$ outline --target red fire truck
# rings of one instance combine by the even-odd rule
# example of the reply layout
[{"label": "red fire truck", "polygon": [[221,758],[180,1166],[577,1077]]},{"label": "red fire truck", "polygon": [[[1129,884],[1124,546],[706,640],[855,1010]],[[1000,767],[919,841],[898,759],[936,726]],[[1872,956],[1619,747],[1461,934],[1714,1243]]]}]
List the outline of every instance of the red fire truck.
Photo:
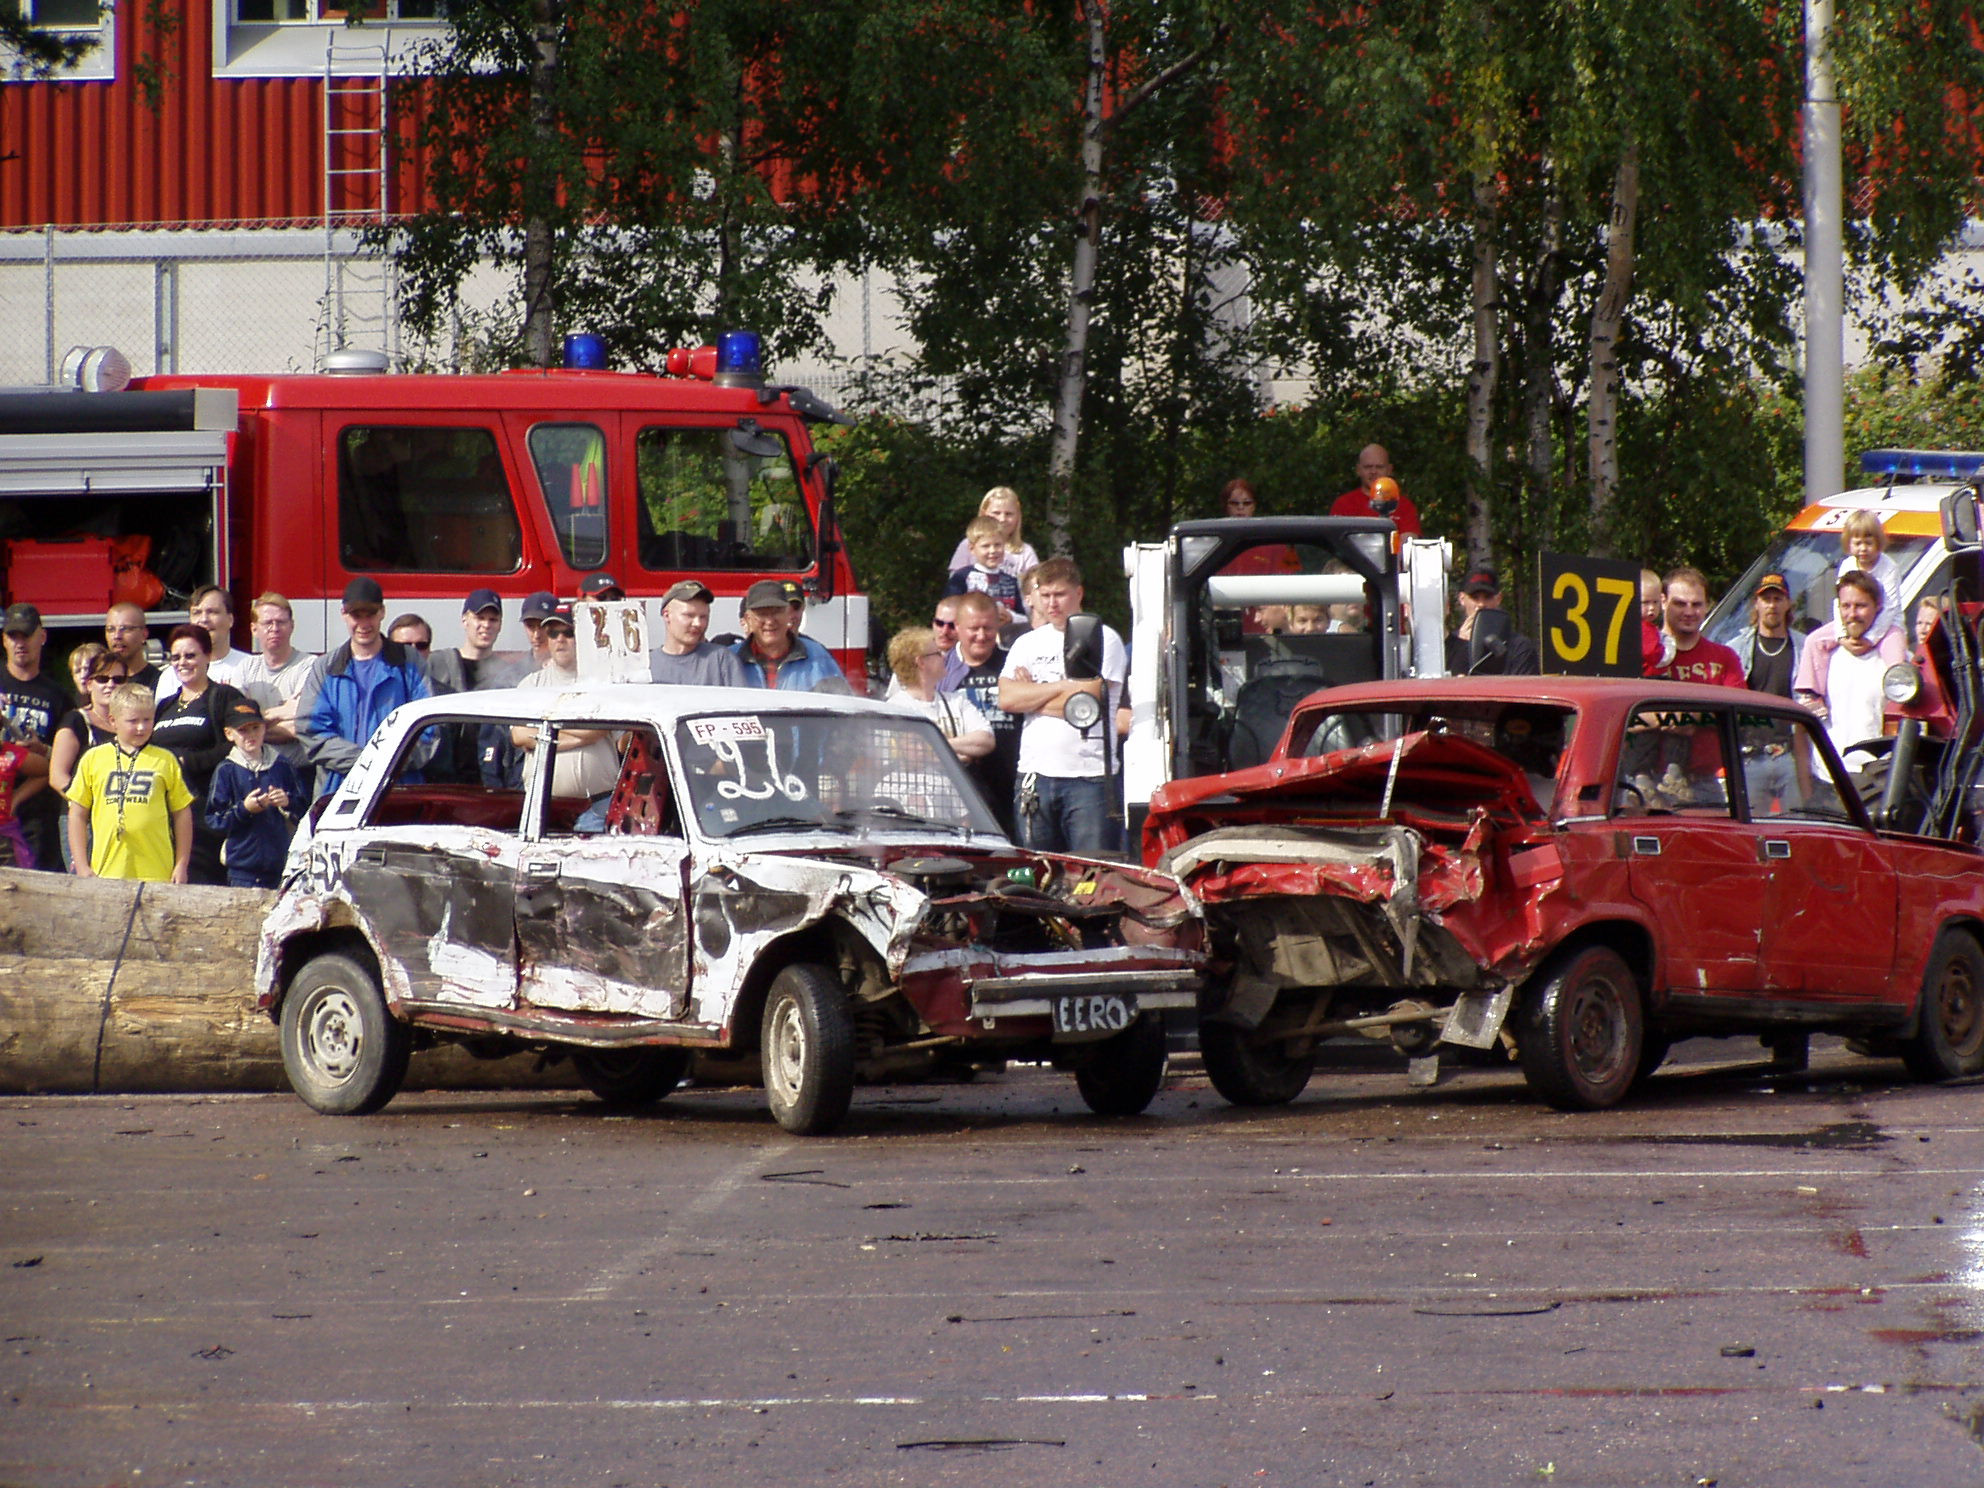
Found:
[{"label": "red fire truck", "polygon": [[716,594],[711,631],[732,626],[741,594],[759,578],[796,580],[807,598],[804,632],[833,651],[859,691],[863,684],[868,616],[832,515],[833,462],[814,449],[809,426],[840,417],[807,389],[764,382],[756,335],[736,331],[712,347],[670,353],[666,375],[605,370],[594,337],[568,337],[566,368],[485,375],[392,375],[365,353],[337,353],[321,374],[117,376],[115,353],[78,359],[79,386],[0,393],[0,556],[5,601],[35,603],[51,632],[99,630],[108,605],[127,598],[145,606],[154,628],[183,619],[194,588],[216,582],[232,593],[243,642],[248,603],[266,589],[286,595],[296,609],[296,646],[320,651],[343,640],[338,601],[352,575],[375,576],[393,613],[422,613],[443,645],[455,639],[461,599],[480,586],[500,593],[512,624],[502,644],[521,645],[517,611],[533,590],[574,598],[585,575],[609,571],[631,599],[647,599],[651,634],[660,636],[659,596],[680,577],[698,577]]}]

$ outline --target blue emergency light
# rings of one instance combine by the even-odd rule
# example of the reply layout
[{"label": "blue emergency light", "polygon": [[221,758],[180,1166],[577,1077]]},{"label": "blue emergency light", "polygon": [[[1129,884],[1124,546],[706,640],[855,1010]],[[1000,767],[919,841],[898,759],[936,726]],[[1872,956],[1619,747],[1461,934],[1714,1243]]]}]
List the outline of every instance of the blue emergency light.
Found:
[{"label": "blue emergency light", "polygon": [[606,370],[607,360],[604,338],[596,333],[581,332],[566,334],[563,345],[563,367],[569,370]]},{"label": "blue emergency light", "polygon": [[763,377],[762,337],[759,333],[747,331],[728,331],[717,337],[716,381],[758,381]]},{"label": "blue emergency light", "polygon": [[1957,482],[1970,480],[1984,472],[1984,452],[1933,450],[1896,448],[1868,450],[1861,455],[1860,466],[1863,474],[1899,481],[1931,480]]}]

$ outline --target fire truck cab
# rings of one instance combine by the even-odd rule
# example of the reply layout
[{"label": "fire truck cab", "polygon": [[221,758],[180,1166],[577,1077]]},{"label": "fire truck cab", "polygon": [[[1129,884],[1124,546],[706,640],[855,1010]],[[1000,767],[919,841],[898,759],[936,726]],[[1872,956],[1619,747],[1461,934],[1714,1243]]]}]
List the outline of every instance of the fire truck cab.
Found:
[{"label": "fire truck cab", "polygon": [[588,573],[611,572],[630,600],[645,601],[653,634],[660,636],[659,596],[681,577],[699,578],[714,594],[712,633],[732,627],[743,591],[764,577],[797,582],[806,599],[805,633],[828,647],[857,684],[863,675],[868,617],[832,516],[832,462],[813,448],[809,426],[840,417],[806,389],[764,383],[755,335],[728,333],[717,347],[670,354],[667,375],[607,371],[582,337],[576,366],[490,375],[389,374],[361,354],[338,354],[321,374],[151,375],[102,392],[63,388],[0,394],[0,539],[5,601],[35,603],[51,630],[98,628],[111,602],[138,601],[155,627],[185,619],[190,592],[211,582],[230,591],[238,618],[261,591],[281,592],[295,607],[297,647],[323,651],[343,640],[338,603],[351,576],[377,577],[392,613],[422,614],[442,646],[454,639],[461,601],[473,588],[494,588],[513,623],[526,596],[540,589],[571,599]]}]

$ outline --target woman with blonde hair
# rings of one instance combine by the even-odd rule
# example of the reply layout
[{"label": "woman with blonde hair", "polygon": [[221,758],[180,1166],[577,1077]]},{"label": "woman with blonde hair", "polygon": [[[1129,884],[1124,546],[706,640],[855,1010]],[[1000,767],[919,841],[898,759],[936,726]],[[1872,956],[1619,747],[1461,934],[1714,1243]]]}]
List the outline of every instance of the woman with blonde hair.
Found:
[{"label": "woman with blonde hair", "polygon": [[[1024,541],[1022,530],[1023,515],[1019,496],[1013,488],[1001,485],[989,489],[979,503],[978,515],[998,521],[1006,532],[1006,555],[1001,567],[1016,578],[1024,578],[1040,561],[1033,547]],[[974,562],[969,538],[960,541],[947,568],[950,573],[969,566]]]},{"label": "woman with blonde hair", "polygon": [[960,760],[972,761],[992,753],[996,740],[986,717],[959,692],[941,693],[937,690],[950,654],[939,643],[934,628],[920,625],[899,631],[888,644],[888,661],[901,689],[894,700],[932,718]]}]

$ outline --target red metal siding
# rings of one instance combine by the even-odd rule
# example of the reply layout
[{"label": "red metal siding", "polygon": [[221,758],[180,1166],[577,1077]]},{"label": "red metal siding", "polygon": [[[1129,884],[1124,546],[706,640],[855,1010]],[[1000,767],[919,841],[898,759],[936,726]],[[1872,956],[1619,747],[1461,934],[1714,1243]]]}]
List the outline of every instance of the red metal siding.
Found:
[{"label": "red metal siding", "polygon": [[[180,25],[164,37],[143,24],[144,6],[119,6],[114,80],[0,83],[0,228],[321,220],[323,209],[323,83],[320,76],[217,79],[212,75],[213,6],[203,0],[171,0]],[[134,77],[134,64],[145,54],[157,56],[169,73],[161,106],[151,109]],[[337,205],[356,206],[355,188],[345,188]],[[403,182],[415,175],[398,146]]]}]

